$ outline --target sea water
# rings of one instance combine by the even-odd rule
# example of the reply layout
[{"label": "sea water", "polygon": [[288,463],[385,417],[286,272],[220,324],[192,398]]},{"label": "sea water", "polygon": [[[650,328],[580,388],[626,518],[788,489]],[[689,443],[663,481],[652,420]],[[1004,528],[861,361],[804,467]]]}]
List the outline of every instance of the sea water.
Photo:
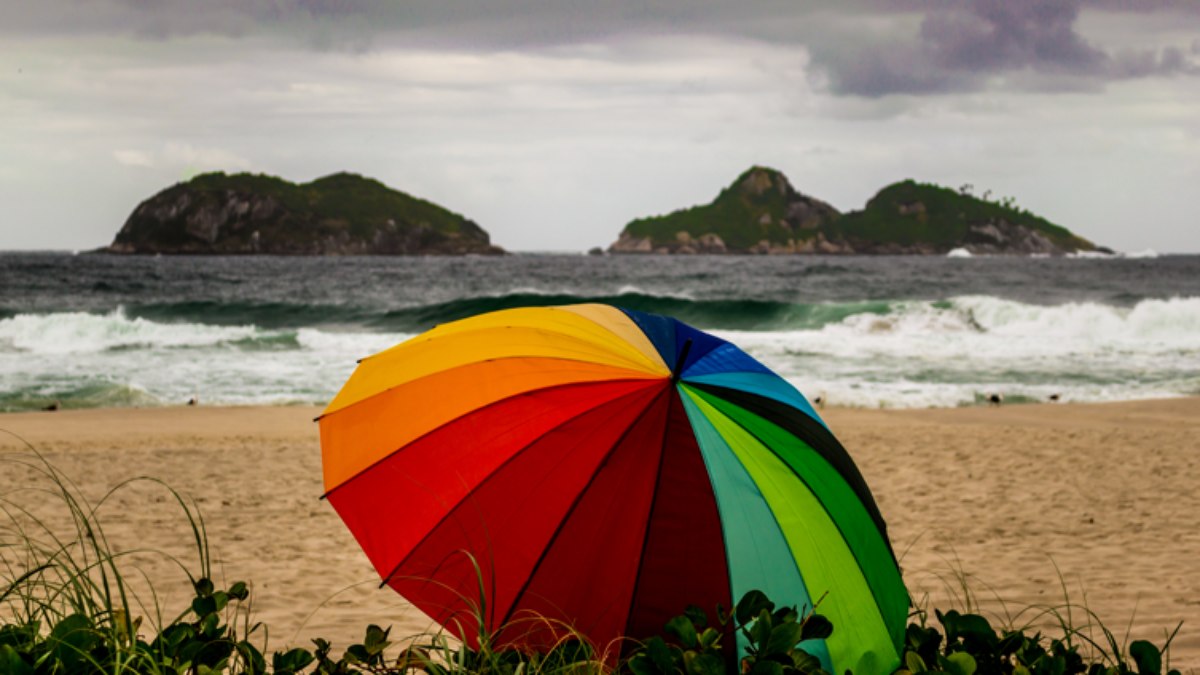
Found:
[{"label": "sea water", "polygon": [[505,307],[595,302],[666,314],[731,340],[811,396],[839,405],[874,407],[976,406],[996,392],[1009,401],[1101,401],[1200,394],[1200,255],[1096,259],[985,257],[630,257],[520,254],[501,257],[429,258],[128,257],[59,253],[0,253],[0,411],[36,409],[58,402],[63,407],[179,405],[195,397],[203,404],[322,404],[332,397],[360,359],[440,323]]}]

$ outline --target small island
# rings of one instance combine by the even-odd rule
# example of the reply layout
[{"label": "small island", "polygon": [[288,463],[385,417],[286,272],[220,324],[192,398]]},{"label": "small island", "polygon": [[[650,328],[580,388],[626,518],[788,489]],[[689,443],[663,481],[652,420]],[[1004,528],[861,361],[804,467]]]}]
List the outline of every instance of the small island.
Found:
[{"label": "small island", "polygon": [[709,204],[679,210],[666,215],[637,219],[626,225],[618,240],[607,249],[612,253],[705,254],[859,254],[943,255],[958,248],[977,254],[1060,255],[1082,251],[1110,251],[1017,206],[1011,198],[998,201],[973,196],[969,185],[956,190],[907,180],[884,187],[859,211],[841,213],[825,202],[796,191],[781,171],[755,166],[743,173]]},{"label": "small island", "polygon": [[218,172],[200,175],[164,190],[137,205],[111,245],[100,251],[124,254],[212,254],[341,255],[434,255],[501,254],[505,251],[491,244],[488,233],[474,222],[437,205],[390,188],[376,180],[349,173],[338,173],[299,185],[273,176],[246,173],[228,174]]}]

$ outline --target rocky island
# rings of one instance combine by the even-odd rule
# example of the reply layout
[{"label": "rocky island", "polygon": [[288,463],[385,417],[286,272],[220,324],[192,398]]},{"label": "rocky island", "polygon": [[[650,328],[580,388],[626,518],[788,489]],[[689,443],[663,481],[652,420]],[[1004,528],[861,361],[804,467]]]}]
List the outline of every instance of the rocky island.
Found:
[{"label": "rocky island", "polygon": [[338,173],[299,185],[268,175],[242,173],[229,175],[217,172],[200,175],[166,189],[138,204],[105,252],[129,254],[269,254],[294,255],[416,255],[501,254],[503,250],[490,244],[489,234],[472,221],[435,204],[392,189],[375,180],[351,173]]},{"label": "rocky island", "polygon": [[968,185],[959,190],[907,180],[884,187],[859,211],[842,213],[825,202],[796,191],[780,171],[756,166],[743,173],[710,203],[630,222],[608,250],[612,253],[696,254],[701,253],[784,254],[942,254],[961,248],[975,254],[1060,255],[1082,251],[1109,251],[1017,206],[1011,199],[992,201],[971,195]]}]

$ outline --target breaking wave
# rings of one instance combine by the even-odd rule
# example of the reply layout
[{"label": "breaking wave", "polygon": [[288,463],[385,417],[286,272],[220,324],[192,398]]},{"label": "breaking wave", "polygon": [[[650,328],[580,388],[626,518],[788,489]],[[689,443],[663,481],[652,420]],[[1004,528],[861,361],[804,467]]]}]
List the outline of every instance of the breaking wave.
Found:
[{"label": "breaking wave", "polygon": [[212,403],[321,403],[330,399],[360,358],[389,347],[430,326],[483,312],[520,306],[604,302],[636,310],[669,314],[733,341],[808,393],[840,404],[896,407],[974,405],[988,392],[1003,391],[1008,400],[1038,400],[1056,393],[1066,400],[1106,400],[1190,394],[1200,391],[1200,297],[1144,299],[1129,307],[1087,302],[1039,305],[987,296],[963,296],[931,301],[870,301],[843,303],[700,300],[628,290],[595,296],[525,291],[375,312],[359,308],[316,308],[286,304],[217,306],[207,302],[157,306],[155,319],[143,306],[106,312],[9,313],[0,319],[0,410],[34,409],[56,399],[68,407],[180,404],[195,396]]}]

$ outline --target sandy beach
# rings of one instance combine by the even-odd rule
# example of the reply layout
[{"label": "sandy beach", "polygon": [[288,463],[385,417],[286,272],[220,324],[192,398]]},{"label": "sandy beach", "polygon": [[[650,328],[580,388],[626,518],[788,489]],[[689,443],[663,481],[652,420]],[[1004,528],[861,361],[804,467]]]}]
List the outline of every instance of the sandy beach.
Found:
[{"label": "sandy beach", "polygon": [[[1173,667],[1200,669],[1200,456],[1200,397],[1135,402],[890,411],[846,409],[824,410],[828,423],[856,459],[880,505],[914,599],[941,608],[964,605],[957,577],[965,574],[980,609],[1001,623],[1034,621],[1037,608],[1063,605],[1063,581],[1071,602],[1087,606],[1123,639],[1147,638],[1161,644],[1165,632],[1185,622],[1172,648]],[[139,476],[155,477],[195,500],[204,517],[219,579],[252,583],[255,616],[271,628],[271,649],[323,636],[341,644],[358,637],[369,622],[394,626],[394,637],[425,630],[429,623],[389,589],[377,590],[377,576],[332,509],[323,502],[315,407],[105,409],[0,415],[0,428],[23,437],[94,500],[121,482]],[[194,566],[186,521],[164,488],[152,483],[135,483],[119,490],[99,513],[114,546],[163,550]],[[9,501],[51,510],[42,494],[28,489],[33,472],[20,466],[32,458],[18,439],[0,434],[0,496]],[[134,559],[154,581],[164,607],[178,609],[190,598],[177,567],[161,556],[141,555]]]}]

